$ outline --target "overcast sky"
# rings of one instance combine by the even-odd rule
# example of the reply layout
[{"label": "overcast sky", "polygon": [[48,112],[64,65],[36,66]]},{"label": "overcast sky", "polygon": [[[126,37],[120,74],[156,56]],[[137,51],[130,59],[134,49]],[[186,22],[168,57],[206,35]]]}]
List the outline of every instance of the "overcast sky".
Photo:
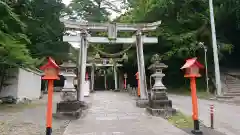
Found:
[{"label": "overcast sky", "polygon": [[[113,19],[117,17],[118,15],[119,17],[119,14],[115,12],[111,12],[110,20],[111,19]],[[114,4],[119,8],[120,8],[121,3],[120,2],[116,2],[116,0],[115,0]],[[67,6],[71,1],[72,0],[63,0],[63,4],[64,2]],[[110,1],[112,0],[108,0]]]}]

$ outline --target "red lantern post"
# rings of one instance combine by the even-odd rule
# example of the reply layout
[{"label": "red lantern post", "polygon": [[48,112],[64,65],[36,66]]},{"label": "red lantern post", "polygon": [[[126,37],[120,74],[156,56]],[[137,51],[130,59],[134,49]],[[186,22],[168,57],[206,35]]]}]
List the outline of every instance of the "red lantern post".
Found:
[{"label": "red lantern post", "polygon": [[127,87],[127,74],[125,72],[124,77],[124,88],[126,91]]},{"label": "red lantern post", "polygon": [[199,74],[199,69],[204,68],[202,64],[200,64],[197,60],[197,58],[192,58],[187,60],[186,61],[186,62],[181,69],[185,69],[186,72],[185,73],[184,77],[189,78],[190,78],[191,95],[192,99],[192,109],[193,113],[192,118],[194,122],[194,129],[192,131],[193,134],[201,135],[202,133],[199,128],[198,111],[197,93],[196,90],[196,77],[201,77],[200,72]]},{"label": "red lantern post", "polygon": [[139,77],[139,73],[138,71],[135,75],[138,82],[137,93],[138,97],[140,97],[140,82]]},{"label": "red lantern post", "polygon": [[59,71],[59,67],[51,57],[48,58],[48,63],[44,65],[41,67],[39,68],[44,71],[44,76],[42,78],[43,80],[47,80],[48,82],[48,98],[47,109],[46,126],[46,135],[51,135],[52,131],[52,110],[53,94],[54,80],[58,80],[60,78],[58,77]]}]

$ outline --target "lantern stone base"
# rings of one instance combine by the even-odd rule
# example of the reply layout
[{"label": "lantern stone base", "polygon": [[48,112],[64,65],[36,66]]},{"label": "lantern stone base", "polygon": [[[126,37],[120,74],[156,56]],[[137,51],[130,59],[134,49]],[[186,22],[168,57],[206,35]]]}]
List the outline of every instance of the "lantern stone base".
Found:
[{"label": "lantern stone base", "polygon": [[171,116],[175,114],[176,114],[176,109],[172,108],[156,108],[158,109],[154,108],[148,107],[146,109],[151,115],[156,116],[166,117]]},{"label": "lantern stone base", "polygon": [[172,108],[172,101],[168,99],[167,94],[164,90],[160,90],[158,91],[154,91],[150,94],[149,95],[149,99],[150,99],[148,104],[147,111],[152,115],[156,116],[160,116],[165,117],[174,115],[176,113],[176,109]]},{"label": "lantern stone base", "polygon": [[87,108],[87,105],[84,103],[80,101],[62,101],[58,103],[57,104],[57,108],[56,112],[58,116],[59,115],[60,117],[60,113],[63,117],[64,116],[72,117],[77,119],[81,117],[82,113],[83,110]]},{"label": "lantern stone base", "polygon": [[75,89],[72,89],[72,91],[69,91],[65,89],[63,89],[61,95],[61,99],[64,101],[76,101],[77,99],[77,93]]},{"label": "lantern stone base", "polygon": [[136,106],[140,108],[146,108],[148,105],[148,101],[149,103],[148,99],[137,99],[136,102]]}]

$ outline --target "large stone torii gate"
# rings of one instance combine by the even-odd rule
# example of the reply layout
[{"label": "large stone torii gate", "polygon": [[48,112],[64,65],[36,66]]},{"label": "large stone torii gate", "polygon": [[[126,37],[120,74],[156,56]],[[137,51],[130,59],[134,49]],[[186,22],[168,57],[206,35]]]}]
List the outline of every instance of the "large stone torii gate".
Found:
[{"label": "large stone torii gate", "polygon": [[[75,36],[67,35],[63,36],[63,41],[67,41],[71,44],[78,44],[79,46],[79,60],[78,69],[80,69],[78,73],[79,78],[78,83],[78,94],[77,96],[79,101],[84,101],[83,88],[84,81],[86,69],[87,53],[88,43],[92,43],[92,44],[96,43],[109,44],[132,44],[136,43],[137,60],[138,66],[139,75],[140,83],[140,96],[141,94],[140,100],[144,100],[148,99],[146,82],[145,69],[143,49],[143,44],[149,44],[158,43],[158,41],[157,37],[147,37],[142,34],[142,32],[153,31],[161,24],[161,20],[153,23],[139,24],[134,24],[112,23],[90,23],[73,21],[73,20],[60,19],[60,21],[64,23],[66,30],[69,30],[80,31],[80,34],[74,35]],[[117,37],[117,32],[136,32],[136,36],[131,37],[129,38],[125,38]],[[108,33],[108,37],[91,37],[89,33],[87,32],[105,32],[107,31]]]}]

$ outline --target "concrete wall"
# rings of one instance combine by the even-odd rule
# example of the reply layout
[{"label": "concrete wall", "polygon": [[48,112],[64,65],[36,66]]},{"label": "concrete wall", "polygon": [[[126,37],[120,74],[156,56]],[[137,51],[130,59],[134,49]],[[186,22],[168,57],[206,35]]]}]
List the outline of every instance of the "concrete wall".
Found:
[{"label": "concrete wall", "polygon": [[40,97],[41,93],[41,74],[35,71],[28,69],[24,69],[21,68],[17,69],[11,69],[8,71],[11,76],[11,77],[5,82],[9,84],[8,86],[4,87],[0,93],[0,97],[11,96],[12,96],[18,99],[18,100],[22,100],[24,98],[31,99],[29,100],[37,99]]},{"label": "concrete wall", "polygon": [[40,97],[41,93],[41,75],[37,72],[30,70],[23,69],[19,69],[18,80],[18,97],[20,100],[24,98],[31,99],[38,99]]}]

